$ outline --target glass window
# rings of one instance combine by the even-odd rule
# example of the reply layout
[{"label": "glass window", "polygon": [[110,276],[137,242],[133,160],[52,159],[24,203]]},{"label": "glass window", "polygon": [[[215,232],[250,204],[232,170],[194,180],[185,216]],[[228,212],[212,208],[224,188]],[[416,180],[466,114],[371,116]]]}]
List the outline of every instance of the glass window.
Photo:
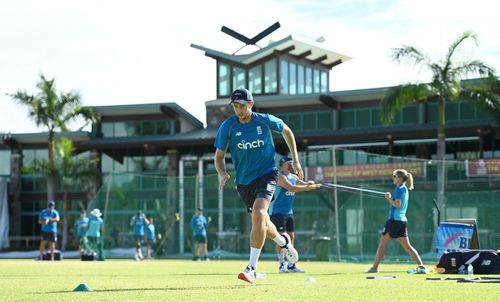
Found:
[{"label": "glass window", "polygon": [[466,103],[461,103],[460,106],[460,120],[474,120],[475,118],[475,111],[476,111],[474,107]]},{"label": "glass window", "polygon": [[300,130],[304,128],[302,128],[301,115],[299,114],[290,114],[288,117],[288,124],[287,124],[291,129],[295,129]]},{"label": "glass window", "polygon": [[24,151],[23,149],[22,165],[32,165],[34,160],[36,159],[39,161],[45,160],[46,162],[48,159],[48,153],[47,149],[25,149]]},{"label": "glass window", "polygon": [[101,167],[102,173],[108,173],[113,171],[113,159],[106,154],[104,152],[101,157]]},{"label": "glass window", "polygon": [[143,135],[152,135],[156,134],[156,122],[154,121],[144,121],[143,124],[142,129],[143,127],[142,134]]},{"label": "glass window", "polygon": [[305,93],[308,94],[312,93],[312,84],[312,70],[310,67],[306,67],[305,87]]},{"label": "glass window", "polygon": [[341,128],[352,128],[356,126],[355,119],[355,112],[352,110],[345,110],[341,111]]},{"label": "glass window", "polygon": [[142,131],[142,122],[140,121],[131,121],[126,123],[127,128],[127,132],[128,136],[137,136],[141,135]]},{"label": "glass window", "polygon": [[246,87],[246,77],[245,70],[241,68],[237,67],[233,67],[233,79],[232,84],[233,90],[242,87]]},{"label": "glass window", "polygon": [[370,110],[368,109],[358,109],[356,113],[356,126],[359,127],[369,127],[370,125]]},{"label": "glass window", "polygon": [[25,149],[22,152],[22,165],[31,165],[33,162],[35,158],[35,150]]},{"label": "glass window", "polygon": [[331,113],[329,112],[320,112],[316,115],[318,115],[317,120],[317,128],[318,130],[325,129],[331,129],[332,125],[331,120]]},{"label": "glass window", "polygon": [[317,118],[316,113],[306,113],[303,115],[304,121],[303,126],[303,130],[316,130]]},{"label": "glass window", "polygon": [[249,88],[251,92],[257,94],[261,94],[262,92],[262,65],[257,65],[249,70]]},{"label": "glass window", "polygon": [[11,151],[9,150],[1,150],[0,153],[0,175],[10,175],[10,166],[11,168],[10,161]]},{"label": "glass window", "polygon": [[327,93],[328,91],[328,73],[324,71],[322,71],[321,74],[321,88],[320,92],[323,93]]},{"label": "glass window", "polygon": [[115,122],[114,125],[114,137],[123,137],[127,136],[127,126],[125,122]]},{"label": "glass window", "polygon": [[104,137],[114,137],[113,125],[115,125],[111,122],[103,122],[101,126],[101,130]]},{"label": "glass window", "polygon": [[172,130],[173,130],[172,124],[173,126],[173,121],[171,120],[159,120],[161,121],[156,121],[156,127],[157,131],[156,134],[174,134]]},{"label": "glass window", "polygon": [[331,152],[321,151],[317,154],[318,161],[318,165],[322,166],[331,165],[332,165],[332,157]]},{"label": "glass window", "polygon": [[267,61],[264,65],[265,78],[264,87],[264,93],[277,93],[277,60],[275,59],[271,59],[273,60]]},{"label": "glass window", "polygon": [[313,92],[315,93],[319,93],[320,91],[320,71],[316,69],[314,69],[313,74],[313,86],[314,84]]},{"label": "glass window", "polygon": [[218,62],[218,92],[220,96],[229,96],[230,92],[230,87],[229,83],[230,79],[229,70],[229,65],[228,65],[224,63]]},{"label": "glass window", "polygon": [[371,126],[382,126],[382,124],[380,120],[380,109],[376,108],[372,108],[371,111]]},{"label": "glass window", "polygon": [[402,119],[401,123],[404,124],[416,124],[417,122],[417,109],[416,105],[409,105],[411,106],[406,106],[402,108]]},{"label": "glass window", "polygon": [[459,119],[459,104],[460,103],[447,101],[445,105],[445,111],[446,121],[458,121]]},{"label": "glass window", "polygon": [[288,62],[284,60],[283,59],[280,63],[280,88],[281,94],[288,94]]},{"label": "glass window", "polygon": [[293,95],[297,94],[297,89],[296,68],[296,64],[294,63],[290,63],[289,68],[290,68],[289,79],[289,91],[291,95]]},{"label": "glass window", "polygon": [[427,106],[427,113],[428,123],[437,123],[438,121],[438,110],[437,103],[428,103]]},{"label": "glass window", "polygon": [[305,81],[305,76],[304,71],[305,73],[304,66],[302,65],[298,65],[297,69],[297,90],[298,94],[304,94],[305,88],[305,84],[304,79]]}]

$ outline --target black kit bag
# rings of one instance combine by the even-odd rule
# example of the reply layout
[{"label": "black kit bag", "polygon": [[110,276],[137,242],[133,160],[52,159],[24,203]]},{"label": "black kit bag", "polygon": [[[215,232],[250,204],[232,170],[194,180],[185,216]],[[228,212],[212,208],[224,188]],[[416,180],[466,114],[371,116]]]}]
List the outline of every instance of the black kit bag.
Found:
[{"label": "black kit bag", "polygon": [[[59,261],[63,259],[63,257],[61,251],[57,250],[55,250],[54,253],[54,259],[55,261]],[[51,260],[51,255],[50,251],[45,251],[45,253],[43,255],[43,260]]]},{"label": "black kit bag", "polygon": [[94,252],[90,252],[92,253],[83,253],[81,256],[81,261],[93,261],[97,260],[97,254]]},{"label": "black kit bag", "polygon": [[437,265],[438,268],[443,268],[447,274],[466,274],[469,265],[472,265],[474,275],[475,274],[500,274],[500,252],[493,250],[458,250],[445,253],[441,256],[438,264]]}]

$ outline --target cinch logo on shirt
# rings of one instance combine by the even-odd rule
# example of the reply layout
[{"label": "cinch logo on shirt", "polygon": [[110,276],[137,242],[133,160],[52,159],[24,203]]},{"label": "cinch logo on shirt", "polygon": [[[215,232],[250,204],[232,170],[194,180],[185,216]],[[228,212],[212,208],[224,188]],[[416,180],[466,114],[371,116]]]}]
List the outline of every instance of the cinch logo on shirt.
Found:
[{"label": "cinch logo on shirt", "polygon": [[294,196],[295,194],[295,192],[290,191],[286,191],[285,195],[290,196]]},{"label": "cinch logo on shirt", "polygon": [[265,143],[264,140],[259,139],[251,142],[247,142],[244,140],[238,143],[237,142],[237,147],[244,150],[258,148],[264,146]]}]

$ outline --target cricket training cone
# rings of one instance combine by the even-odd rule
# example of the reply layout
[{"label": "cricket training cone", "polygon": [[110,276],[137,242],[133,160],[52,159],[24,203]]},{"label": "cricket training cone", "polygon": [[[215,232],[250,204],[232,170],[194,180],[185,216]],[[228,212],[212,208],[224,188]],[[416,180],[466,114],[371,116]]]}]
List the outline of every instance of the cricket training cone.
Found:
[{"label": "cricket training cone", "polygon": [[80,284],[72,290],[75,292],[85,292],[92,291],[92,289],[85,284]]}]

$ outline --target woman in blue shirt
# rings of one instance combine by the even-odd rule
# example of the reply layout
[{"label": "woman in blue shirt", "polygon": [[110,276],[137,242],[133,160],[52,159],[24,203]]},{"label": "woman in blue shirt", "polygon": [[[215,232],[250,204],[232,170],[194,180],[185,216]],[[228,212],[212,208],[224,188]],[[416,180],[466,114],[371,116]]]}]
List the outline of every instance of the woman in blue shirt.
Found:
[{"label": "woman in blue shirt", "polygon": [[400,244],[418,265],[414,271],[417,273],[426,273],[426,269],[416,249],[411,245],[408,237],[406,211],[407,212],[409,197],[409,190],[414,190],[414,183],[412,174],[403,169],[398,169],[393,172],[393,182],[396,187],[393,195],[389,192],[385,193],[385,198],[390,206],[389,216],[384,227],[373,265],[367,272],[370,273],[378,273],[378,267],[384,256],[386,248],[392,238],[397,238]]}]

